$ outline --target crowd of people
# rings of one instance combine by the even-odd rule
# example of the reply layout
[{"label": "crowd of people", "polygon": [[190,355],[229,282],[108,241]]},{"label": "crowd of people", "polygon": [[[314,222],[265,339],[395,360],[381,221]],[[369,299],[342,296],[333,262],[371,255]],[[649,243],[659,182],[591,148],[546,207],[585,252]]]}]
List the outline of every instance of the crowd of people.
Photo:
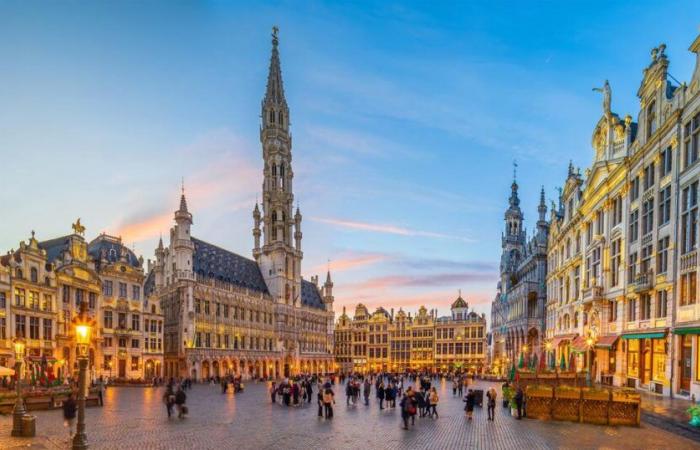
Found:
[{"label": "crowd of people", "polygon": [[316,380],[316,376],[304,375],[292,379],[286,378],[277,385],[273,380],[270,387],[271,403],[277,403],[277,396],[281,397],[281,403],[286,406],[297,406],[311,402],[313,394],[313,385]]}]

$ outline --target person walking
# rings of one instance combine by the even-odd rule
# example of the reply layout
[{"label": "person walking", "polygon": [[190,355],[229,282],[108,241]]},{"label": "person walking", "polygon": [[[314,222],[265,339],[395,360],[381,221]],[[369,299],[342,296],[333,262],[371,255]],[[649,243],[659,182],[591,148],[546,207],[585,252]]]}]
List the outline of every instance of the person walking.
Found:
[{"label": "person walking", "polygon": [[493,385],[487,392],[486,397],[487,395],[487,405],[488,421],[494,421],[495,413],[495,409],[497,393]]},{"label": "person walking", "polygon": [[170,418],[172,414],[172,410],[175,400],[175,396],[172,385],[168,385],[165,393],[163,397],[163,401],[166,407],[168,418]]},{"label": "person walking", "polygon": [[518,385],[516,393],[514,398],[516,403],[517,409],[517,415],[518,413],[517,419],[519,420],[522,418],[524,394],[522,388]]},{"label": "person walking", "polygon": [[307,403],[309,403],[312,401],[313,389],[312,381],[310,380],[308,381],[307,382],[306,388],[307,394]]},{"label": "person walking", "polygon": [[73,435],[73,426],[75,421],[77,408],[75,396],[72,392],[69,397],[63,403],[64,426],[68,428],[69,434],[69,439],[71,439]]},{"label": "person walking", "polygon": [[380,383],[377,389],[377,397],[379,400],[380,411],[384,409],[383,404],[385,397],[386,392],[385,391],[384,384]]},{"label": "person walking", "polygon": [[323,399],[325,414],[326,419],[333,419],[333,410],[332,406],[335,402],[334,397],[334,393],[331,388],[326,388],[323,395]]},{"label": "person walking", "polygon": [[464,401],[466,402],[465,408],[467,419],[471,422],[473,413],[475,402],[475,395],[472,389],[468,389],[468,392],[466,397]]},{"label": "person walking", "polygon": [[348,380],[346,384],[346,390],[345,388],[346,398],[346,406],[350,405],[351,398],[353,397],[353,384],[351,380]]},{"label": "person walking", "polygon": [[431,407],[430,416],[433,417],[438,418],[439,416],[437,410],[437,406],[439,402],[439,397],[438,395],[435,387],[433,387],[430,392],[429,395],[430,409]]},{"label": "person walking", "polygon": [[459,380],[459,378],[455,376],[453,379],[452,386],[453,396],[455,396],[457,395]]},{"label": "person walking", "polygon": [[415,425],[415,421],[416,407],[414,399],[414,393],[411,387],[409,386],[406,391],[400,403],[401,411],[401,415],[403,422],[403,429],[408,431],[408,423],[410,417],[412,420],[412,425]]},{"label": "person walking", "polygon": [[369,405],[369,398],[371,391],[371,384],[369,380],[370,379],[365,379],[363,386],[363,390],[364,402],[365,405]]}]

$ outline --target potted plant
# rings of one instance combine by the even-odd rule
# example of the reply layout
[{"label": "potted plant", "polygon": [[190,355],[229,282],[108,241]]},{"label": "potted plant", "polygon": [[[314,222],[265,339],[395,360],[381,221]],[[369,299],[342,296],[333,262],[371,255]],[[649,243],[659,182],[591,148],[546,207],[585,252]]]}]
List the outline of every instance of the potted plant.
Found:
[{"label": "potted plant", "polygon": [[695,404],[688,408],[687,412],[690,416],[690,420],[689,423],[690,425],[696,427],[700,427],[700,405]]}]

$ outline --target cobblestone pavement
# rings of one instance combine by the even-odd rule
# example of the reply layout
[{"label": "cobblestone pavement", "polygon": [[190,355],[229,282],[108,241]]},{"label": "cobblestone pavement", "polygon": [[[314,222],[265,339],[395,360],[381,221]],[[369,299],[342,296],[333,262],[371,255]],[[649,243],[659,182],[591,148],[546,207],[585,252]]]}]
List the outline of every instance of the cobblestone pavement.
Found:
[{"label": "cobblestone pavement", "polygon": [[[639,427],[608,427],[560,422],[546,422],[528,419],[517,421],[498,405],[495,422],[486,421],[486,409],[476,408],[472,423],[465,421],[461,399],[452,397],[451,389],[439,385],[441,400],[438,419],[416,418],[415,427],[408,431],[401,430],[399,408],[380,411],[373,397],[368,405],[346,406],[343,386],[336,386],[335,417],[331,420],[318,419],[316,404],[287,408],[270,402],[264,384],[247,383],[245,393],[222,395],[218,386],[198,385],[188,392],[189,417],[183,420],[168,419],[161,398],[163,388],[118,387],[107,389],[106,407],[87,409],[87,426],[89,443],[93,449],[212,449],[216,448],[257,449],[336,449],[364,448],[373,449],[461,449],[468,448],[491,449],[583,449],[594,448],[617,449],[698,449],[698,444],[648,424]],[[69,448],[67,430],[63,428],[61,411],[37,411],[37,439],[10,438],[11,416],[0,417],[0,448],[36,448],[59,449]],[[477,383],[478,388],[484,388],[486,383]]]}]

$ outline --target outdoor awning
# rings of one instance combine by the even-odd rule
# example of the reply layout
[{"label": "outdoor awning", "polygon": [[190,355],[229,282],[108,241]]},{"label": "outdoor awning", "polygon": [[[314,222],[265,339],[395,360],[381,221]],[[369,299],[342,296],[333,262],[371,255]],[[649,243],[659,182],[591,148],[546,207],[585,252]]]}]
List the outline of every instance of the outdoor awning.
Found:
[{"label": "outdoor awning", "polygon": [[664,338],[665,334],[664,332],[651,332],[649,333],[637,333],[625,334],[621,336],[624,339],[653,339]]},{"label": "outdoor awning", "polygon": [[571,344],[572,350],[576,352],[581,353],[585,352],[587,350],[587,346],[585,338],[581,336],[577,336],[572,342]]},{"label": "outdoor awning", "polygon": [[556,336],[552,339],[551,344],[552,344],[552,348],[556,348],[559,344],[565,341],[574,339],[577,335],[578,334],[569,334],[565,335]]},{"label": "outdoor awning", "polygon": [[673,331],[674,334],[681,335],[700,335],[700,327],[688,327],[686,328],[678,328]]},{"label": "outdoor awning", "polygon": [[605,336],[600,336],[597,340],[595,346],[599,348],[604,348],[608,349],[612,347],[618,339],[620,337],[617,335],[603,335]]}]

